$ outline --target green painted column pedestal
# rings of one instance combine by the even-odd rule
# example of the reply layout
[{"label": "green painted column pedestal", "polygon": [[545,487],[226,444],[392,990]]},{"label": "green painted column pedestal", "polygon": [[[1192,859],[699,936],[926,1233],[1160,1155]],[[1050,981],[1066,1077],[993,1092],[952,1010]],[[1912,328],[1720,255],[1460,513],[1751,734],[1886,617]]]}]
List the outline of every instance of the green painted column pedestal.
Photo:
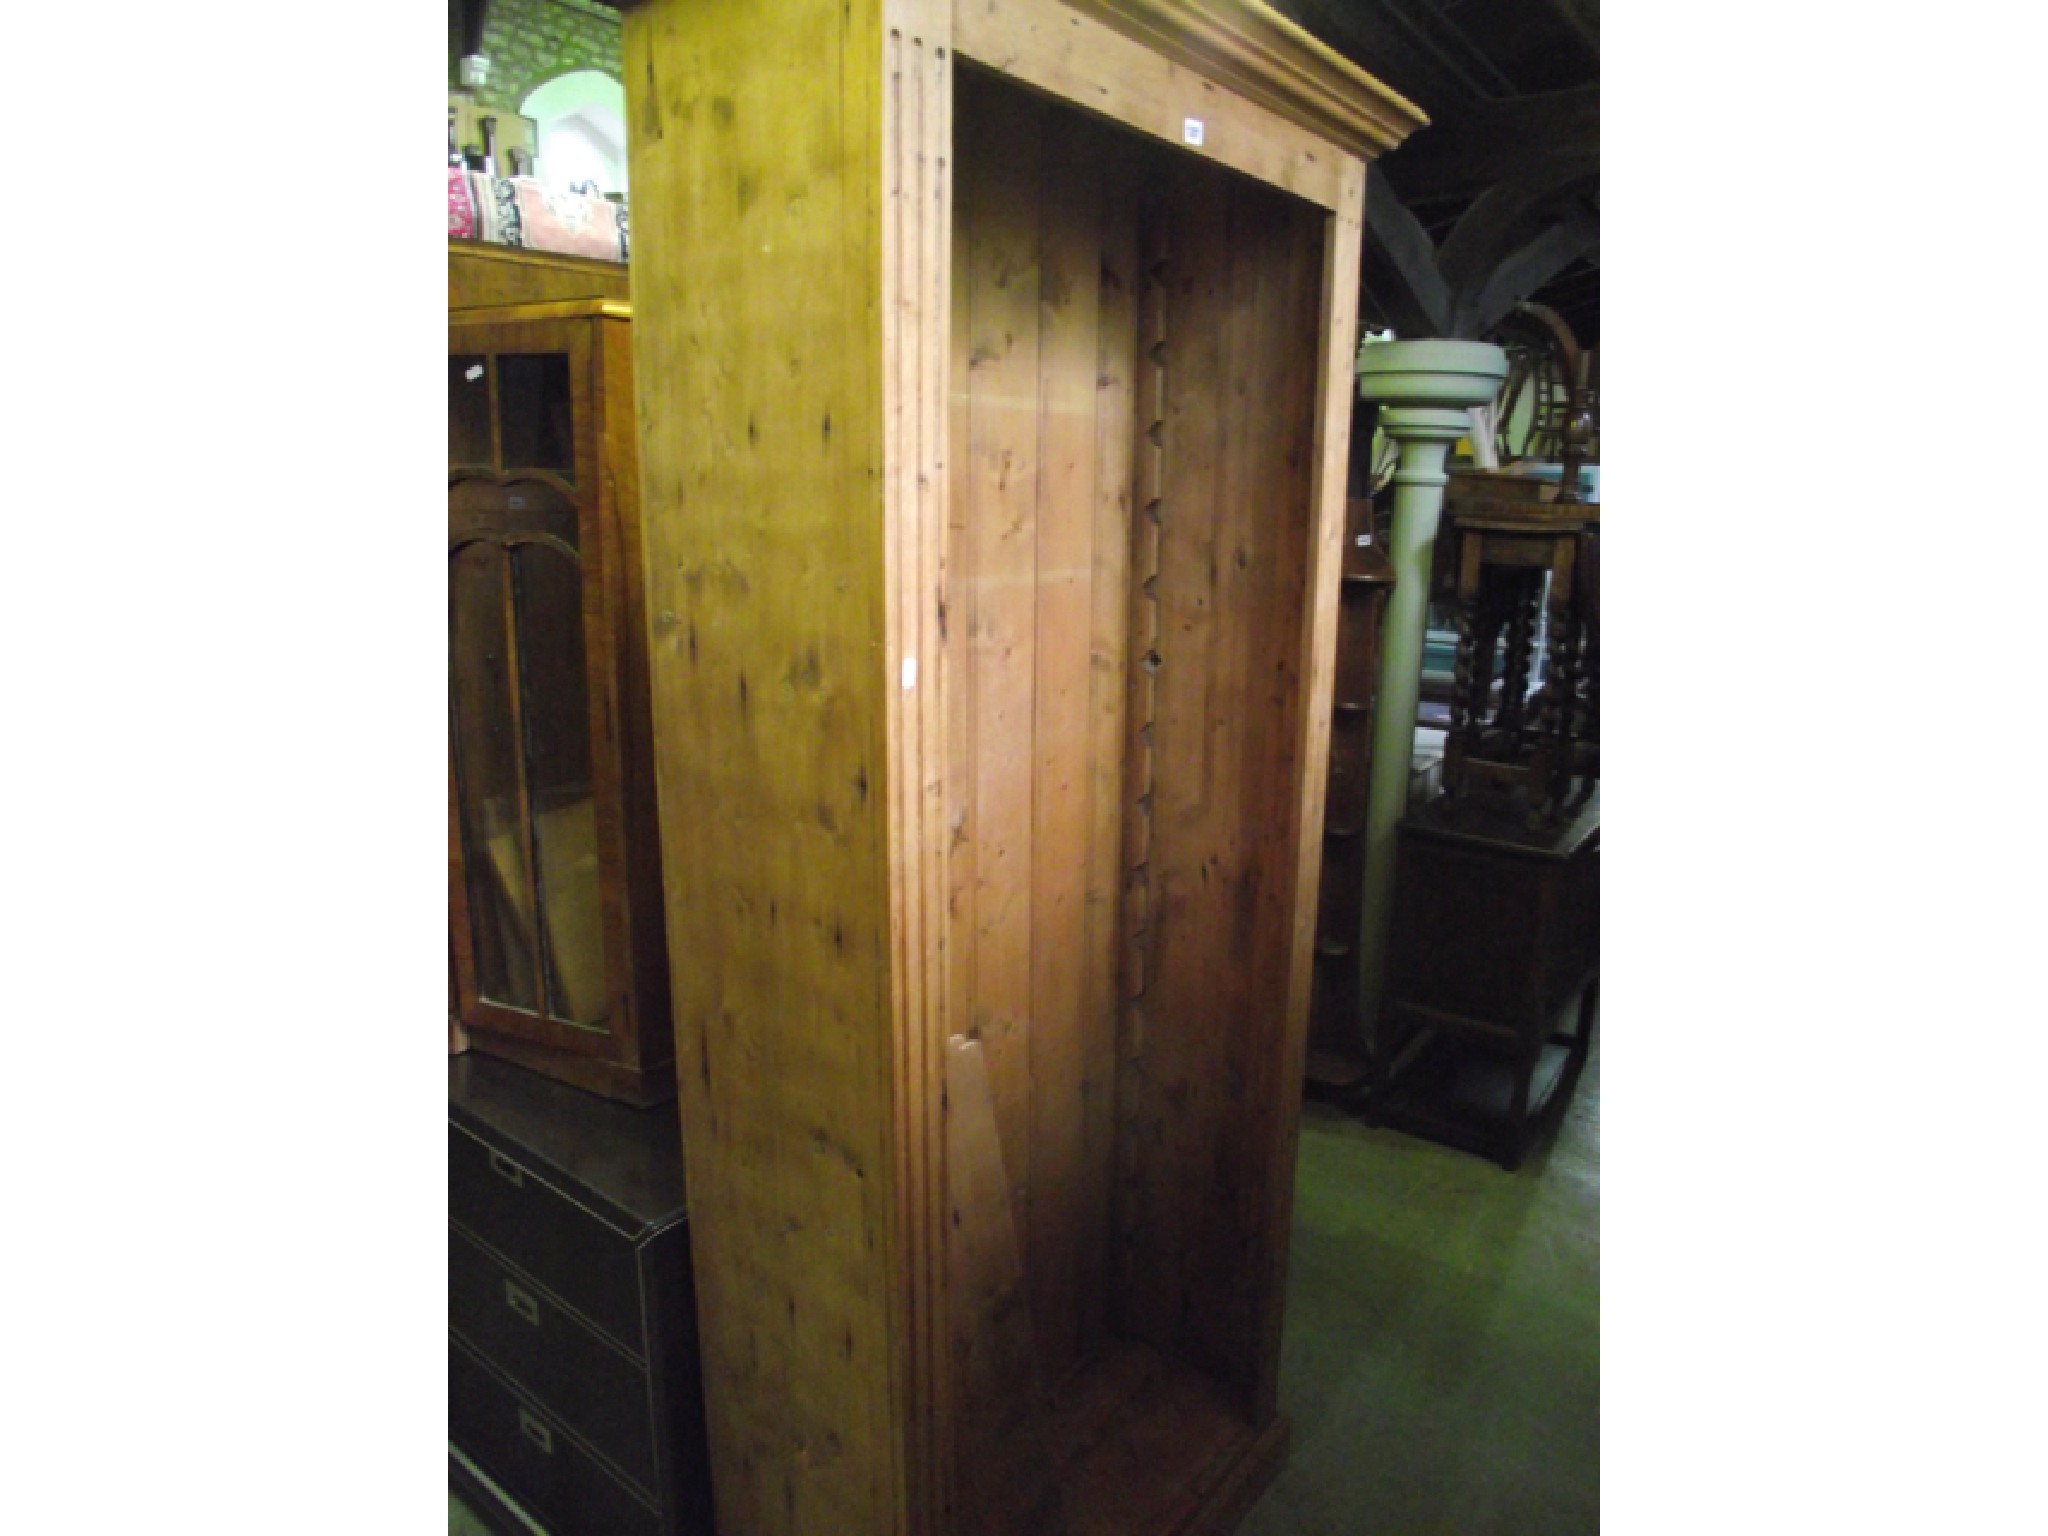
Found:
[{"label": "green painted column pedestal", "polygon": [[1385,551],[1396,577],[1384,618],[1365,832],[1364,883],[1359,949],[1362,1038],[1374,1040],[1392,913],[1396,827],[1405,812],[1411,772],[1432,560],[1447,477],[1444,464],[1453,445],[1472,430],[1469,409],[1492,402],[1507,369],[1506,354],[1496,345],[1471,341],[1426,339],[1367,344],[1357,358],[1360,397],[1380,404],[1379,429],[1398,446],[1394,507]]}]

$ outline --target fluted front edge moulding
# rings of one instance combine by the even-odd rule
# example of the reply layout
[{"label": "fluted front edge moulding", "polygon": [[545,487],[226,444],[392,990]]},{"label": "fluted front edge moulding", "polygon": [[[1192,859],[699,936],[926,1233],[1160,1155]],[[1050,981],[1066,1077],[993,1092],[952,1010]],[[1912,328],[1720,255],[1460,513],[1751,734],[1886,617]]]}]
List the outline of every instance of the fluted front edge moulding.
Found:
[{"label": "fluted front edge moulding", "polygon": [[722,1530],[753,1536],[1080,1536],[1227,1531],[1285,1457],[1277,1378],[1328,738],[1366,162],[1422,123],[1412,106],[1253,0],[646,0],[623,7],[651,681],[678,1057],[713,1479]]},{"label": "fluted front edge moulding", "polygon": [[1472,429],[1469,410],[1493,401],[1508,368],[1504,350],[1490,343],[1451,339],[1420,339],[1369,344],[1360,349],[1356,365],[1360,398],[1380,405],[1379,428],[1398,445],[1394,504],[1386,553],[1396,575],[1384,622],[1366,818],[1365,882],[1359,951],[1363,1038],[1374,1041],[1392,912],[1396,826],[1407,809],[1433,553],[1442,510],[1448,453]]}]

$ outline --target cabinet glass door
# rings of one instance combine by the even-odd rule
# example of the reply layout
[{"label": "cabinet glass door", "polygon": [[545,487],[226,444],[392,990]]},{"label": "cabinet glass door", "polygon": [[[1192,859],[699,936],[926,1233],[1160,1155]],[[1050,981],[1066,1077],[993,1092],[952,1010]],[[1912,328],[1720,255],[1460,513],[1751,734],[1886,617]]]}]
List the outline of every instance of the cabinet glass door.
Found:
[{"label": "cabinet glass door", "polygon": [[480,538],[453,550],[450,567],[450,684],[456,789],[476,982],[480,997],[538,1012],[538,960],[534,939],[534,906],[512,646],[509,640],[511,564],[503,544]]},{"label": "cabinet glass door", "polygon": [[[574,436],[568,358],[558,353],[451,358],[451,463],[449,547],[450,699],[455,811],[475,989],[480,1000],[578,1026],[600,1026],[607,1016],[597,805],[594,791],[579,516],[571,487]],[[481,445],[485,462],[470,470],[463,459]]]}]

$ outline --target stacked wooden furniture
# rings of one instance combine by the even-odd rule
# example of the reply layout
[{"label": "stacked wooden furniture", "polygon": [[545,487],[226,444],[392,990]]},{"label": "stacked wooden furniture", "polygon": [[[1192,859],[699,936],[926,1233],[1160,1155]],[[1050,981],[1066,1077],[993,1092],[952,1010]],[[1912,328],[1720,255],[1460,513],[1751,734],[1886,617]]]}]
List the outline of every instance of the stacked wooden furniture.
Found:
[{"label": "stacked wooden furniture", "polygon": [[[1399,824],[1391,956],[1374,1043],[1370,1113],[1381,1121],[1519,1164],[1549,1121],[1562,1112],[1590,1050],[1598,980],[1598,508],[1530,478],[1490,471],[1452,474],[1438,547],[1459,634],[1441,793]],[[1545,667],[1532,690],[1540,634]],[[1576,457],[1565,465],[1568,485],[1577,479]]]},{"label": "stacked wooden furniture", "polygon": [[449,1359],[451,1477],[474,1507],[523,1532],[521,1517],[537,1517],[554,1536],[709,1536],[711,1525],[681,1152],[675,1116],[606,1102],[503,1063],[472,1054],[449,1063]]},{"label": "stacked wooden furniture", "polygon": [[1328,746],[1365,161],[1419,125],[1418,113],[1261,5],[1233,0],[649,0],[624,7],[654,724],[676,1018],[714,1486],[721,1528],[750,1536],[1223,1531],[1285,1456],[1277,1377]]},{"label": "stacked wooden furniture", "polygon": [[[674,1097],[673,1044],[653,788],[628,308],[616,299],[579,298],[451,311],[449,324],[450,916],[456,1019],[468,1043],[601,1093],[641,1104]],[[553,263],[500,268],[531,287],[564,277]]]}]

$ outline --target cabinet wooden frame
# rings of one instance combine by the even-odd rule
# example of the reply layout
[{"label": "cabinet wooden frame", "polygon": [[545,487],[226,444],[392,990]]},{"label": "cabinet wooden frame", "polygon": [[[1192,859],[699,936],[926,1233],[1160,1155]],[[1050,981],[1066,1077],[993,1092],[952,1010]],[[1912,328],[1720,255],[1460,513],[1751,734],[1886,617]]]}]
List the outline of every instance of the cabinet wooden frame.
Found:
[{"label": "cabinet wooden frame", "polygon": [[624,263],[493,244],[451,236],[448,241],[448,310],[499,309],[525,304],[577,300],[610,299],[626,307],[620,314],[630,313],[628,268]]},{"label": "cabinet wooden frame", "polygon": [[630,307],[616,300],[570,300],[459,311],[449,316],[449,355],[487,359],[552,354],[566,359],[571,405],[570,471],[503,466],[493,393],[491,464],[451,464],[450,554],[471,537],[456,504],[467,486],[505,488],[521,482],[574,505],[596,846],[605,1013],[598,1026],[574,1024],[531,1010],[481,996],[475,960],[474,917],[465,866],[453,735],[450,746],[450,923],[459,1021],[470,1045],[607,1096],[645,1105],[674,1096],[674,1056],[653,791],[630,351]]},{"label": "cabinet wooden frame", "polygon": [[[1285,1455],[1277,1373],[1328,742],[1365,162],[1421,123],[1416,111],[1260,5],[1234,0],[645,0],[623,7],[657,775],[664,826],[695,829],[663,849],[681,1087],[715,1496],[722,1528],[753,1533],[1186,1532],[1227,1530]],[[1087,1017],[998,1007],[1043,985]],[[1024,357],[1001,306],[1055,339]],[[1003,125],[1030,119],[1045,138],[1014,156]],[[1009,227],[1040,243],[1021,265],[1001,248]],[[1024,626],[1050,642],[1010,670]]]}]

